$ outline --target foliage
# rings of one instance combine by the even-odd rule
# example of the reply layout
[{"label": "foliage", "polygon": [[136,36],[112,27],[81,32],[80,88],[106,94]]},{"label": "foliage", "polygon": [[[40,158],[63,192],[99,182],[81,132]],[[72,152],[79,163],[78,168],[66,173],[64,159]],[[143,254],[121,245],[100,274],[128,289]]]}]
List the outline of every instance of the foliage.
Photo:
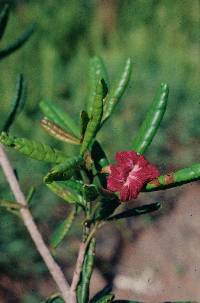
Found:
[{"label": "foliage", "polygon": [[[143,1],[130,5],[129,1],[120,2],[121,8],[119,12],[115,10],[116,20],[111,20],[113,31],[109,32],[101,25],[106,16],[100,14],[98,5],[81,1],[77,9],[76,1],[62,1],[58,4],[49,1],[46,5],[36,0],[24,4],[23,11],[20,4],[17,12],[22,18],[22,26],[30,21],[32,15],[25,12],[31,11],[33,15],[37,15],[39,22],[37,36],[24,49],[21,54],[17,54],[2,63],[2,68],[7,70],[5,78],[0,79],[2,86],[2,96],[8,92],[16,72],[22,66],[30,82],[29,88],[30,96],[24,112],[15,125],[15,133],[21,133],[24,138],[10,135],[10,129],[24,105],[24,83],[21,75],[18,80],[16,97],[10,111],[6,103],[2,106],[1,119],[3,123],[2,128],[5,132],[0,137],[0,142],[34,159],[58,164],[51,169],[44,179],[47,187],[66,202],[73,204],[69,216],[60,223],[51,238],[51,245],[54,250],[65,239],[76,216],[83,215],[86,223],[83,228],[83,239],[87,238],[92,230],[104,222],[143,214],[159,209],[160,203],[150,205],[120,213],[114,213],[120,205],[118,195],[106,192],[106,175],[102,173],[102,168],[109,164],[103,145],[110,155],[123,146],[134,149],[140,153],[144,153],[153,140],[165,112],[168,94],[168,86],[163,84],[157,98],[152,103],[145,119],[143,117],[145,104],[153,90],[155,83],[160,82],[160,78],[168,80],[172,92],[170,109],[149,155],[161,161],[163,153],[167,154],[169,147],[162,147],[167,137],[181,149],[184,143],[189,151],[192,144],[196,147],[195,137],[198,133],[197,123],[198,115],[196,98],[198,91],[196,76],[198,68],[198,61],[195,23],[197,19],[195,12],[187,14],[187,5],[180,8],[180,4],[169,1],[166,5],[152,1],[147,4]],[[188,167],[158,178],[148,183],[142,190],[146,191],[165,189],[199,179],[199,164],[190,165],[196,156],[191,154],[187,159]],[[89,245],[85,256],[77,292],[80,302],[88,302],[89,294],[89,283],[93,266],[94,237]],[[33,120],[39,120],[35,100],[41,100],[40,108],[47,119],[41,124],[56,139],[68,138],[57,145],[62,151],[50,147],[52,138],[44,139],[44,135],[33,126]],[[109,80],[108,73],[102,58],[96,56],[89,60],[89,56],[100,52],[108,63],[112,80],[124,58],[130,53],[134,59],[134,79],[130,79],[131,71],[131,60],[127,59],[123,71],[115,85]],[[17,40],[0,50],[0,59],[4,58],[24,44],[32,34],[32,27],[21,35]],[[182,22],[176,24],[177,46],[173,56],[169,56],[173,39],[168,29],[175,24],[173,15],[178,12]],[[5,7],[0,18],[1,29],[0,36],[3,37],[9,14],[8,7]],[[95,302],[114,302],[114,295],[110,293],[103,293]],[[187,112],[188,121],[181,133],[174,134],[174,128],[180,126]],[[90,86],[82,76],[88,62],[90,67]],[[192,45],[194,56],[186,56],[182,50],[185,45]],[[126,16],[127,9],[139,11],[132,20]],[[10,197],[1,203],[2,207],[13,210],[15,204],[8,205]],[[40,176],[46,171],[47,165],[38,166]],[[133,129],[139,129],[133,139],[133,146],[128,145],[133,134]],[[54,296],[46,302],[61,302],[58,296]],[[63,104],[62,100],[71,98],[74,104]],[[111,134],[123,140],[115,140],[115,145],[110,139]],[[70,46],[62,42],[65,36],[71,42]],[[76,114],[79,110],[81,117],[80,128]],[[23,165],[19,164],[20,180],[23,173]],[[186,34],[184,38],[182,24],[189,24],[184,30]],[[126,103],[119,103],[122,97],[126,96]],[[40,199],[47,193],[44,188],[43,193],[39,193]],[[30,161],[30,172],[36,164]],[[176,119],[172,119],[177,106]],[[134,94],[135,102],[129,102]],[[161,27],[157,34],[157,27],[160,23]],[[171,160],[175,163],[176,153]],[[115,112],[116,119],[110,119]],[[116,51],[120,47],[121,55]],[[128,92],[125,96],[125,89],[129,88]],[[87,109],[83,109],[83,100]],[[38,178],[33,176],[33,183]],[[102,143],[97,142],[96,135]],[[11,26],[15,27],[16,19]],[[130,83],[135,83],[133,89]],[[34,113],[34,119],[29,115]],[[77,142],[75,146],[68,145]],[[166,154],[165,160],[170,160]],[[140,128],[139,121],[143,121]],[[51,216],[47,214],[45,220]],[[87,87],[90,91],[87,96]],[[152,39],[148,38],[152,33]],[[190,98],[191,102],[185,102]],[[164,132],[167,126],[169,130]],[[173,8],[171,14],[171,3]]]}]

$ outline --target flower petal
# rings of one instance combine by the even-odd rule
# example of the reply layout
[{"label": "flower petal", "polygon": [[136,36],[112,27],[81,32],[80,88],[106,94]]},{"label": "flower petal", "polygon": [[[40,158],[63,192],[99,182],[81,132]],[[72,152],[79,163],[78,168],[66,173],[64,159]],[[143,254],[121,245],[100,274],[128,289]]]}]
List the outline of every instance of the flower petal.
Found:
[{"label": "flower petal", "polygon": [[129,166],[130,168],[134,165],[132,164],[136,164],[140,156],[134,151],[121,151],[123,152],[118,152],[117,151],[116,156],[115,158],[119,165],[125,166]]}]

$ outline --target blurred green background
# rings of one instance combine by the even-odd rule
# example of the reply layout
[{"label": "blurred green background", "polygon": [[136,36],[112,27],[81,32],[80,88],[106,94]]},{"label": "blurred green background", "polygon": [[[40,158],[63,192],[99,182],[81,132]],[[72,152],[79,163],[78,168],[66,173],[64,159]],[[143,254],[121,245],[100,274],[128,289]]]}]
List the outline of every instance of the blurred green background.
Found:
[{"label": "blurred green background", "polygon": [[[61,145],[44,133],[39,124],[42,117],[38,104],[43,99],[49,99],[57,103],[79,123],[79,115],[81,110],[86,107],[88,92],[88,68],[89,58],[94,55],[100,55],[104,60],[108,69],[111,83],[115,80],[122,69],[127,57],[131,56],[133,63],[133,71],[129,87],[113,116],[106,124],[98,136],[112,161],[117,150],[125,150],[131,148],[131,143],[154,95],[161,82],[168,82],[170,90],[168,110],[160,129],[147,153],[150,160],[159,166],[163,172],[199,161],[199,138],[200,132],[199,123],[200,93],[199,78],[200,65],[199,46],[200,31],[199,0],[175,0],[66,0],[55,1],[19,0],[10,2],[12,9],[11,17],[1,47],[5,46],[22,32],[32,21],[37,23],[36,31],[27,44],[20,50],[1,62],[0,85],[0,127],[2,127],[14,95],[17,75],[23,72],[27,85],[27,100],[24,111],[18,118],[11,131],[13,134],[43,141],[55,146],[63,147],[68,153],[76,152],[76,148]],[[21,223],[11,215],[0,210],[0,268],[1,276],[11,277],[14,281],[20,279],[38,279],[38,275],[44,279],[48,275]],[[49,166],[8,151],[16,168],[23,188],[26,194],[32,184],[38,188],[33,200],[32,211],[43,233],[50,234],[55,225],[65,214],[67,207],[62,205],[43,185],[42,179]],[[38,298],[30,286],[22,290],[19,298],[2,287],[2,294],[10,295],[10,302],[38,302]],[[0,177],[0,187],[1,197],[13,199],[1,174]],[[64,252],[61,252],[61,259],[67,267]],[[73,231],[73,235],[80,233],[76,226]],[[0,1],[1,8],[5,1]],[[71,255],[73,259],[73,247]],[[69,264],[71,259],[67,258]]]}]

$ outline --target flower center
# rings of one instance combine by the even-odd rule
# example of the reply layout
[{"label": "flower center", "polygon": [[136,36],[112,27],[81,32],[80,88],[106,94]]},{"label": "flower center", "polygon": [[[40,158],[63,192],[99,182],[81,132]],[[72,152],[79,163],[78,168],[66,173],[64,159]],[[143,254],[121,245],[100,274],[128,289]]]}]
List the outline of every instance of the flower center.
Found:
[{"label": "flower center", "polygon": [[135,165],[134,165],[132,170],[130,171],[128,175],[125,184],[124,182],[124,186],[129,186],[129,185],[132,179],[133,180],[137,180],[139,179],[137,175],[137,172],[141,170],[141,166],[140,168],[138,164],[137,164]]}]

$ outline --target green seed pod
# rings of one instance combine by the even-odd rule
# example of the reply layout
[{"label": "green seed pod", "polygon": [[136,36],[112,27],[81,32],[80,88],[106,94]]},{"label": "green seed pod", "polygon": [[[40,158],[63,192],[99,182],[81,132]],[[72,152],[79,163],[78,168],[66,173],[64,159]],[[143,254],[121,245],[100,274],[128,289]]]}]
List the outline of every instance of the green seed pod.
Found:
[{"label": "green seed pod", "polygon": [[116,106],[120,100],[126,89],[130,79],[132,67],[130,58],[128,58],[125,64],[125,66],[121,76],[117,83],[115,85],[108,94],[105,99],[104,106],[104,111],[103,120],[102,124],[108,119],[114,110]]},{"label": "green seed pod", "polygon": [[51,121],[46,118],[43,118],[41,121],[41,125],[47,132],[49,134],[59,140],[64,142],[73,144],[78,145],[79,145],[81,140],[65,131],[56,124],[55,123]]},{"label": "green seed pod", "polygon": [[107,71],[103,61],[102,58],[96,56],[90,59],[89,70],[90,89],[90,93],[88,101],[87,112],[88,110],[89,115],[91,115],[93,104],[96,93],[96,85],[99,79],[103,79],[105,82],[108,87],[108,85],[109,83]]},{"label": "green seed pod", "polygon": [[150,191],[159,190],[167,188],[171,188],[194,181],[200,179],[200,163],[197,163],[188,168],[186,168],[164,175],[161,176],[155,179],[150,182],[145,186],[144,191]]},{"label": "green seed pod", "polygon": [[61,181],[70,179],[78,168],[80,168],[84,161],[82,157],[80,156],[72,157],[68,159],[64,162],[56,166],[45,176],[44,180],[46,183],[50,183],[53,181]]},{"label": "green seed pod", "polygon": [[94,264],[95,250],[96,242],[95,238],[92,238],[85,256],[83,267],[81,275],[81,302],[83,303],[87,303],[89,300],[89,291],[90,281],[93,270]]},{"label": "green seed pod", "polygon": [[79,132],[79,128],[77,125],[70,116],[56,105],[56,106],[52,103],[45,100],[40,102],[40,108],[44,115],[46,117],[50,120],[52,121],[63,129],[67,131],[68,129],[72,131],[72,132],[75,136],[79,137],[80,133]]},{"label": "green seed pod", "polygon": [[165,112],[167,105],[168,96],[169,92],[169,89],[167,84],[161,84],[161,86],[159,90],[150,107],[150,109],[146,116],[146,117],[141,126],[134,140],[132,149],[141,154],[143,154],[151,143],[159,127]]},{"label": "green seed pod", "polygon": [[83,155],[86,151],[90,145],[96,134],[99,128],[101,122],[103,111],[103,91],[102,82],[100,81],[99,80],[96,87],[96,91],[92,109],[92,112],[90,120],[88,123],[83,140],[81,147],[80,154]]},{"label": "green seed pod", "polygon": [[58,246],[63,240],[66,237],[70,230],[76,216],[76,206],[70,213],[66,219],[61,223],[58,225],[51,238],[50,244],[53,249],[57,248]]},{"label": "green seed pod", "polygon": [[14,149],[27,156],[36,160],[53,163],[60,163],[66,160],[66,155],[62,152],[53,148],[48,145],[38,142],[30,140],[24,138],[20,138],[14,137],[9,135],[4,132],[2,132],[0,136],[0,141],[3,145],[14,148]]}]

